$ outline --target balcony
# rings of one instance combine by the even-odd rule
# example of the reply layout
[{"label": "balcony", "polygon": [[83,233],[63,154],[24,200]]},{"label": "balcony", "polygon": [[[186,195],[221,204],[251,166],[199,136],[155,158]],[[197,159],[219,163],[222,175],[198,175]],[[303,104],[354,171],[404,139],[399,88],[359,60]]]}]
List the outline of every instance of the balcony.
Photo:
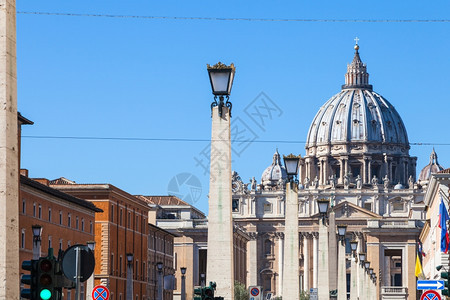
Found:
[{"label": "balcony", "polygon": [[381,287],[381,299],[384,300],[389,300],[408,299],[408,291],[407,287],[387,286],[383,286],[385,287]]}]

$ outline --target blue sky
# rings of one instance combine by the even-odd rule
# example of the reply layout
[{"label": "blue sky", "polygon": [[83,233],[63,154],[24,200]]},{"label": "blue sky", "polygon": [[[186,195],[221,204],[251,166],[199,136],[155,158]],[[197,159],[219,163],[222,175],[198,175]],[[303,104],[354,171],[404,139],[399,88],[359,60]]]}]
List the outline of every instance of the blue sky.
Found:
[{"label": "blue sky", "polygon": [[[304,155],[304,143],[310,123],[321,105],[341,89],[347,64],[353,59],[354,37],[359,37],[361,59],[366,63],[374,89],[392,103],[403,118],[411,142],[442,144],[450,141],[447,118],[449,75],[450,22],[367,22],[231,21],[88,17],[25,14],[18,13],[17,22],[18,110],[36,125],[23,127],[22,151],[22,167],[29,169],[31,177],[57,178],[62,176],[80,183],[110,183],[132,194],[167,195],[169,183],[179,174],[187,173],[198,179],[202,189],[200,197],[197,190],[194,205],[206,212],[209,177],[196,162],[207,147],[211,132],[210,104],[213,99],[205,66],[219,61],[236,64],[236,75],[230,100],[233,104],[233,119],[246,125],[255,138],[255,142],[241,147],[233,156],[233,167],[246,183],[254,175],[259,182],[262,171],[271,163],[273,153],[277,147],[281,154],[298,153]],[[396,1],[226,1],[57,1],[17,1],[17,12],[37,12],[142,16],[289,19],[365,19],[378,20],[409,19],[432,20],[448,18],[450,2]],[[260,127],[244,112],[263,96],[277,105],[279,110]],[[204,141],[37,139],[28,136],[74,137],[111,137],[161,139],[191,139]],[[418,157],[418,171],[427,164],[432,146],[411,146],[410,154]],[[449,146],[435,145],[441,165],[450,167]],[[268,142],[264,141],[299,141],[295,143]]]}]

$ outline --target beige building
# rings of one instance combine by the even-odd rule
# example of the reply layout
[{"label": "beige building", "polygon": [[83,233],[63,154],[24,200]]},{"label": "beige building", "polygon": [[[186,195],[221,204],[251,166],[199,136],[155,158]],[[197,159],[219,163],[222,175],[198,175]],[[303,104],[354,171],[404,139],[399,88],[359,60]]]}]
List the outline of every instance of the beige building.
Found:
[{"label": "beige building", "polygon": [[[200,286],[206,273],[207,251],[207,236],[208,232],[206,215],[196,208],[174,196],[136,196],[153,206],[151,210],[149,218],[150,222],[155,221],[157,226],[175,235],[174,240],[174,265],[176,280],[176,288],[174,292],[174,299],[181,299],[181,278],[180,267],[186,267],[186,299],[189,300],[193,299],[193,292],[194,286]],[[235,225],[234,232],[234,277],[236,281],[246,284],[247,272],[247,243],[251,237],[241,228]]]},{"label": "beige building", "polygon": [[430,173],[430,177],[426,178],[428,186],[424,199],[424,204],[426,208],[426,221],[420,236],[420,240],[423,246],[423,251],[426,255],[422,257],[422,264],[424,276],[426,279],[435,280],[440,279],[440,272],[436,270],[436,266],[443,265],[447,270],[449,263],[449,254],[442,253],[440,248],[441,234],[441,230],[439,227],[439,213],[441,198],[448,212],[448,210],[450,175],[450,169],[440,171],[435,169],[438,172],[434,174]]}]

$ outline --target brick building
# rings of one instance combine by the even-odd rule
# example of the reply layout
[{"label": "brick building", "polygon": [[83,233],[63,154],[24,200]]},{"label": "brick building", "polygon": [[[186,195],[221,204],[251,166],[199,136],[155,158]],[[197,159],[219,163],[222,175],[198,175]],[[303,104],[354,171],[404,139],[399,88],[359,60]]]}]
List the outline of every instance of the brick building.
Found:
[{"label": "brick building", "polygon": [[95,285],[100,284],[109,287],[111,300],[122,300],[126,298],[127,273],[128,264],[127,254],[133,254],[132,262],[133,294],[133,299],[149,299],[147,287],[148,275],[147,271],[148,257],[148,218],[149,206],[145,202],[110,184],[78,184],[73,181],[64,178],[60,178],[50,182],[50,186],[73,196],[87,200],[104,211],[96,215],[94,228],[96,245],[95,252],[96,263],[95,270]]},{"label": "brick building", "polygon": [[[150,223],[148,225],[149,230],[148,231],[148,291],[149,299],[157,299],[157,289],[158,277],[157,264],[162,261],[163,264],[162,276],[174,275],[175,271],[174,266],[174,239],[175,235]],[[163,299],[166,300],[173,299],[173,290],[164,290]]]},{"label": "brick building", "polygon": [[[93,204],[89,202],[61,192],[48,186],[48,179],[29,179],[27,170],[21,170],[20,182],[19,213],[19,241],[20,245],[19,258],[21,263],[25,260],[32,260],[33,252],[33,240],[32,225],[40,225],[42,229],[41,243],[42,247],[41,256],[46,256],[49,248],[54,248],[54,256],[57,256],[59,249],[65,250],[72,245],[77,244],[83,244],[94,239],[94,231],[95,213],[103,212]],[[65,290],[66,299],[70,299],[74,296],[74,292],[69,296]]]}]

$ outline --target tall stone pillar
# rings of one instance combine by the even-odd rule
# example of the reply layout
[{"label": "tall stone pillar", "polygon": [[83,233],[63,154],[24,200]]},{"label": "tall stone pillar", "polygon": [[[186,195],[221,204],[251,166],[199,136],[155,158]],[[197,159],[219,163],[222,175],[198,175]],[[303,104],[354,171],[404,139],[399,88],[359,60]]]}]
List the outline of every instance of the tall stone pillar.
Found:
[{"label": "tall stone pillar", "polygon": [[233,227],[232,216],[231,163],[230,122],[230,115],[227,107],[222,107],[222,117],[219,116],[218,106],[212,108],[212,135],[211,142],[210,175],[209,207],[208,224],[208,241],[207,264],[207,282],[214,281],[217,285],[216,292],[218,296],[224,297],[225,300],[234,300],[234,272],[233,249]]},{"label": "tall stone pillar", "polygon": [[337,243],[338,243],[336,235],[336,228],[335,213],[332,209],[329,214],[328,239],[328,266],[329,282],[330,290],[334,290],[337,289],[337,278],[338,265],[337,254],[338,256],[337,249]]},{"label": "tall stone pillar", "polygon": [[319,233],[315,232],[313,234],[313,286],[314,288],[318,288],[318,258],[319,254],[318,249],[318,234]]},{"label": "tall stone pillar", "polygon": [[286,201],[285,224],[285,229],[284,233],[285,237],[284,252],[284,262],[283,287],[282,294],[284,299],[294,300],[299,299],[299,243],[298,220],[298,193],[295,184],[288,182],[286,185]]},{"label": "tall stone pillar", "polygon": [[[356,300],[358,299],[358,295],[357,272],[357,268],[358,268],[356,259],[357,258],[353,257],[351,259],[351,274],[350,293],[350,300]],[[365,299],[360,297],[359,299]]]},{"label": "tall stone pillar", "polygon": [[17,96],[16,53],[16,15],[15,0],[0,0],[0,37],[1,41],[0,68],[0,146],[0,239],[0,282],[0,299],[17,300],[20,292],[19,279],[19,222],[18,202],[19,194],[19,166],[18,149]]},{"label": "tall stone pillar", "polygon": [[[280,232],[279,231],[276,235],[278,243],[278,261],[279,275],[277,283],[278,283],[277,292],[278,290],[277,294],[281,292],[282,292],[284,268],[283,263],[284,265],[284,234]],[[282,296],[282,294],[279,295]]]},{"label": "tall stone pillar", "polygon": [[339,246],[338,252],[338,283],[337,287],[338,293],[338,300],[343,300],[347,299],[347,294],[346,273],[346,263],[345,246],[344,242],[338,242]]},{"label": "tall stone pillar", "polygon": [[328,239],[328,230],[327,226],[321,221],[319,223],[319,238],[318,273],[318,299],[329,299],[330,284],[329,283],[329,270],[328,247],[329,246]]},{"label": "tall stone pillar", "polygon": [[310,274],[309,270],[310,268],[309,264],[310,260],[310,256],[309,247],[310,247],[309,242],[309,234],[304,234],[303,255],[304,253],[304,278],[303,276],[304,282],[304,290],[309,292],[310,284],[309,278]]},{"label": "tall stone pillar", "polygon": [[247,268],[248,272],[247,279],[247,285],[251,286],[254,285],[258,285],[257,259],[258,255],[257,250],[257,233],[255,232],[251,232],[253,233],[249,233],[250,238],[251,238],[247,243]]}]

